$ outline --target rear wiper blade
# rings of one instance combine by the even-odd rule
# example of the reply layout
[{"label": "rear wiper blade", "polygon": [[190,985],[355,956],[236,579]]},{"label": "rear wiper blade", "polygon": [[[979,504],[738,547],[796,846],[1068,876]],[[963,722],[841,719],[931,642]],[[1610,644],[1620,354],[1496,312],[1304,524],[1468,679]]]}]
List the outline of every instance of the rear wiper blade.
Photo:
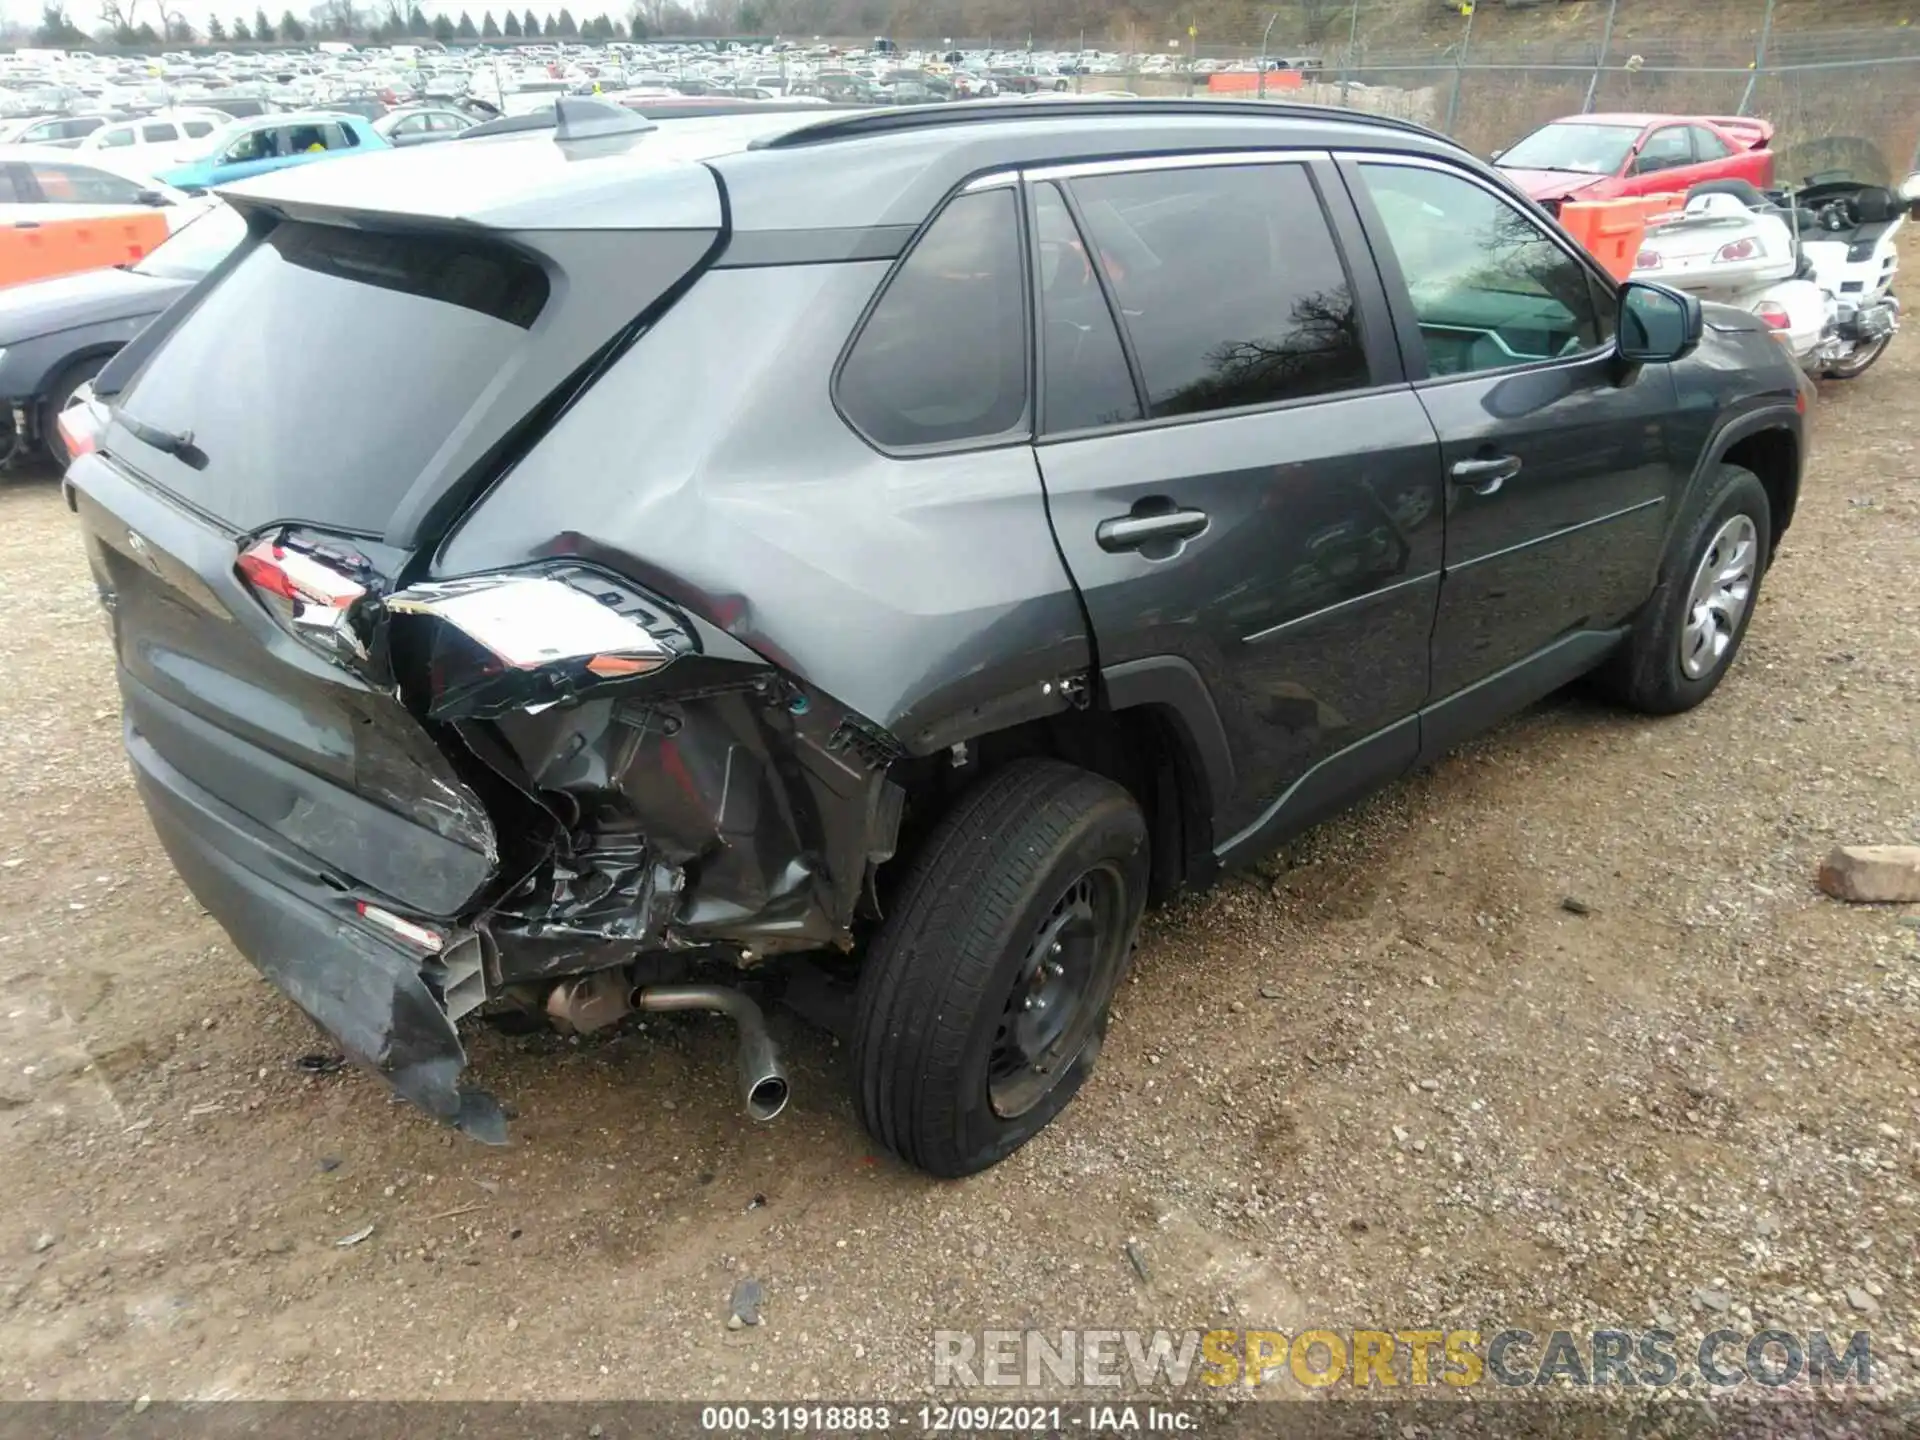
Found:
[{"label": "rear wiper blade", "polygon": [[120,410],[114,415],[120,425],[144,443],[163,452],[179,457],[194,449],[192,431],[174,432],[144,422]]}]

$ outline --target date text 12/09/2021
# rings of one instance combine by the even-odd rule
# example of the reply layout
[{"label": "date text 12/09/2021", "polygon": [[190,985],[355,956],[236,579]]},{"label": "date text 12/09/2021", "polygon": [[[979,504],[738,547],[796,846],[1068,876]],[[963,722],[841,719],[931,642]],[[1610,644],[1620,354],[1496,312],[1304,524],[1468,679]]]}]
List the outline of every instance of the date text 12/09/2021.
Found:
[{"label": "date text 12/09/2021", "polygon": [[1139,1404],[1035,1405],[911,1405],[855,1404],[827,1405],[723,1405],[703,1407],[699,1416],[702,1431],[720,1435],[779,1433],[870,1434],[874,1433],[973,1434],[988,1432],[1055,1435],[1076,1430],[1092,1435],[1138,1432],[1185,1433],[1199,1429],[1199,1415],[1189,1407]]}]

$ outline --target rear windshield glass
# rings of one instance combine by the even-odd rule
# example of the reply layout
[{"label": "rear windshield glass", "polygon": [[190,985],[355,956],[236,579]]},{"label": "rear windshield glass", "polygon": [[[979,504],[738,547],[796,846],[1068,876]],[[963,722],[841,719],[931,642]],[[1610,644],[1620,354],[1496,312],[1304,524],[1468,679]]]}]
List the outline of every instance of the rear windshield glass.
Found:
[{"label": "rear windshield glass", "polygon": [[291,517],[372,535],[383,531],[400,498],[451,434],[461,429],[491,381],[522,346],[547,300],[548,282],[540,266],[504,247],[459,239],[385,234],[287,221],[255,243],[118,397],[120,410],[146,428],[192,439],[181,457],[162,451],[118,427],[108,443],[162,484],[242,530]]}]

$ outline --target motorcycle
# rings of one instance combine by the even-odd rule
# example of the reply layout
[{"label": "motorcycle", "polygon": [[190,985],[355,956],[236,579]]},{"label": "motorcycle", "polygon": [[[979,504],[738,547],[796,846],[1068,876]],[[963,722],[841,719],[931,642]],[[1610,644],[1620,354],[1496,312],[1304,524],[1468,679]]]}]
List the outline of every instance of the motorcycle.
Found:
[{"label": "motorcycle", "polygon": [[1765,193],[1739,179],[1705,182],[1690,191],[1680,212],[1650,220],[1632,274],[1747,310],[1765,322],[1808,374],[1820,378],[1855,379],[1882,356],[1898,328],[1902,308],[1891,290],[1898,269],[1897,236],[1920,199],[1920,175],[1911,176],[1898,191],[1839,175],[1814,177],[1799,189]]}]

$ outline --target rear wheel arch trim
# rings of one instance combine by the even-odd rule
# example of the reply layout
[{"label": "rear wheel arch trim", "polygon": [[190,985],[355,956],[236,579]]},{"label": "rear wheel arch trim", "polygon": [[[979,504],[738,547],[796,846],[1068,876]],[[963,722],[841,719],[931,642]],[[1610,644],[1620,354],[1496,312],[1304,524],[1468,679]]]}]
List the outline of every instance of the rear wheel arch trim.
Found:
[{"label": "rear wheel arch trim", "polygon": [[1215,817],[1230,810],[1235,786],[1234,764],[1225,731],[1208,686],[1190,661],[1178,656],[1160,655],[1119,662],[1102,668],[1101,678],[1108,709],[1118,712],[1149,707],[1159,707],[1177,721],[1203,782],[1208,811]]}]

